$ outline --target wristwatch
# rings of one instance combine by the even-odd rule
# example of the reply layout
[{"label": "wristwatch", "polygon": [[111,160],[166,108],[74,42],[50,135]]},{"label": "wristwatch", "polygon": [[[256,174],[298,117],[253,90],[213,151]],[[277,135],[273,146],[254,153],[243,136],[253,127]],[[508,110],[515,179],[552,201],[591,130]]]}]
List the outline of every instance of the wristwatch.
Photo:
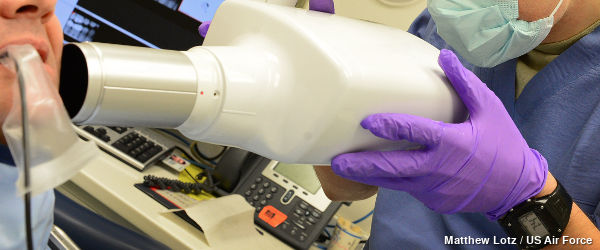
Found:
[{"label": "wristwatch", "polygon": [[556,238],[562,236],[563,232],[568,224],[572,207],[572,199],[561,184],[557,180],[557,188],[550,194],[542,197],[529,199],[511,209],[510,211],[498,220],[500,224],[505,230],[509,237],[513,238],[515,243],[523,249],[538,249],[557,241],[547,237]]}]

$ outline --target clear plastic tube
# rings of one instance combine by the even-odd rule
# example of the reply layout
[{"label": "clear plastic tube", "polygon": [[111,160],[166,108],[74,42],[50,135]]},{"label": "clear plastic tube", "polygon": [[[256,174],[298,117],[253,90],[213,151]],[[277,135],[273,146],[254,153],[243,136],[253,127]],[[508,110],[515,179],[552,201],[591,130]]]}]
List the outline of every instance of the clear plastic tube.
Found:
[{"label": "clear plastic tube", "polygon": [[[22,115],[21,96],[17,83],[13,84],[12,98],[13,102],[2,128],[10,150],[16,164],[20,172],[17,184],[18,195],[22,195],[28,192],[35,195],[62,184],[76,174],[85,164],[100,152],[93,142],[85,142],[78,138],[74,130],[67,113],[58,94],[57,88],[53,85],[36,50],[30,45],[13,45],[0,52],[0,54],[7,55],[0,58],[0,63],[5,67],[14,71],[23,82],[25,87],[24,92],[28,111],[24,119]],[[24,143],[28,142],[28,156],[30,168],[29,184],[25,182]]]}]

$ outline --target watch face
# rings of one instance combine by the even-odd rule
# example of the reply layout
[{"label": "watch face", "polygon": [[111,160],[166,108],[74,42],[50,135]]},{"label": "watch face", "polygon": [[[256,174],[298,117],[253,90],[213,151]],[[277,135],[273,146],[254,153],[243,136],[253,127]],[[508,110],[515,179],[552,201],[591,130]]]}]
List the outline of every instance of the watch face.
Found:
[{"label": "watch face", "polygon": [[528,212],[519,217],[518,220],[520,223],[529,234],[535,236],[541,236],[543,237],[549,235],[549,233],[545,226],[534,212]]}]

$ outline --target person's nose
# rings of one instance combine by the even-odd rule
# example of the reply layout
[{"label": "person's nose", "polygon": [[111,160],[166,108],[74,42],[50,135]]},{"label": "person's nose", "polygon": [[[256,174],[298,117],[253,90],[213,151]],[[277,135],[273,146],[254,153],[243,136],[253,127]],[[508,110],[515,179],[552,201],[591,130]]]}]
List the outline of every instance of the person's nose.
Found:
[{"label": "person's nose", "polygon": [[56,0],[0,0],[0,13],[4,18],[13,19],[20,18],[37,19],[41,19],[43,24],[52,16],[56,2]]}]

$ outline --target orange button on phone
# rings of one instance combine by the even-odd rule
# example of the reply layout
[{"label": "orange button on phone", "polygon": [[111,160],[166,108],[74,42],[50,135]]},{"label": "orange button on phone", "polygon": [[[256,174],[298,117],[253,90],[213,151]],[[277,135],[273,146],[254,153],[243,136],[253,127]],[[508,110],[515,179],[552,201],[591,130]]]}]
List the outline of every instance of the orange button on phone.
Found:
[{"label": "orange button on phone", "polygon": [[273,227],[276,227],[287,219],[287,215],[282,212],[278,210],[274,207],[270,205],[268,205],[263,208],[259,214],[258,217]]}]

